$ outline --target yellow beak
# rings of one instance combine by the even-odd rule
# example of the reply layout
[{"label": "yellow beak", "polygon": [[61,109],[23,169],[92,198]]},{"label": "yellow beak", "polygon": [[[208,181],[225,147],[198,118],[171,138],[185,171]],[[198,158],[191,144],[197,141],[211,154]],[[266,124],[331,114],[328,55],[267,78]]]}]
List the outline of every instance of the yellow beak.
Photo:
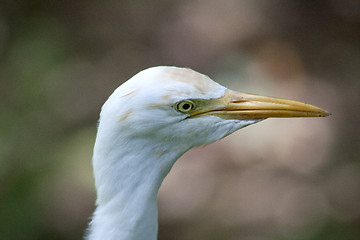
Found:
[{"label": "yellow beak", "polygon": [[197,117],[207,115],[212,115],[227,119],[255,119],[278,118],[305,117],[325,117],[330,115],[330,113],[318,107],[308,104],[296,101],[274,97],[270,97],[227,90],[224,96],[218,99],[204,100],[198,103],[197,109],[190,113],[190,117]]}]

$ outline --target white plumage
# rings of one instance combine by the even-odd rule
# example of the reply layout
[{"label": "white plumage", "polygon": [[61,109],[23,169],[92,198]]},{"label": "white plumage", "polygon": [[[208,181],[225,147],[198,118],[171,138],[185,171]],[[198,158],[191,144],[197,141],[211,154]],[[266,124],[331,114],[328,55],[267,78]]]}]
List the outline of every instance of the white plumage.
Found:
[{"label": "white plumage", "polygon": [[269,117],[309,117],[328,116],[327,112],[314,106],[289,100],[254,95],[231,91],[213,81],[208,77],[190,69],[173,67],[153,67],[140,72],[116,89],[103,106],[101,112],[97,136],[94,148],[93,163],[97,196],[97,207],[89,227],[87,239],[92,240],[106,239],[111,240],[157,240],[158,221],[157,204],[158,191],[163,180],[177,159],[185,152],[193,147],[210,143],[220,139],[239,129]]}]

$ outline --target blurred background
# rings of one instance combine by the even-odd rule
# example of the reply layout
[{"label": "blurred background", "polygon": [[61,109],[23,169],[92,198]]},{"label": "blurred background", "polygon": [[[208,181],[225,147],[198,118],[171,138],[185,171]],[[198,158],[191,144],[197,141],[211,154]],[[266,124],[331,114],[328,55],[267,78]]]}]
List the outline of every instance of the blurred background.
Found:
[{"label": "blurred background", "polygon": [[360,239],[360,118],[360,0],[324,0],[302,1],[274,0],[193,0],[184,1],[106,0],[60,0],[2,0],[0,4],[0,239],[14,240],[29,239],[81,239],[94,207],[95,195],[91,165],[92,150],[96,132],[96,124],[101,106],[114,89],[140,70],[157,65],[185,66],[206,74],[218,82],[232,89],[308,102],[332,112],[332,117],[315,119],[270,119],[242,130],[216,143],[189,151],[177,162],[161,188],[159,198],[159,240],[223,239],[262,240],[316,239],[345,240]]}]

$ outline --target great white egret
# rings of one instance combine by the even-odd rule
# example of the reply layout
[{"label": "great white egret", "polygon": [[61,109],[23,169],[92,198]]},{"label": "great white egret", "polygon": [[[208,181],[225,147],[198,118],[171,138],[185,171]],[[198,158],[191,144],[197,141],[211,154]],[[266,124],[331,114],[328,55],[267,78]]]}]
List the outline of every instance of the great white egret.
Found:
[{"label": "great white egret", "polygon": [[290,100],[256,95],[229,90],[213,81],[207,76],[186,68],[160,66],[147,69],[140,72],[116,89],[103,106],[101,112],[93,156],[93,165],[97,195],[96,208],[88,230],[87,239],[92,240],[157,240],[158,222],[157,197],[161,183],[177,159],[184,153],[193,147],[210,143],[220,139],[243,127],[253,124],[270,117],[320,117],[329,116],[328,112],[312,105]]}]

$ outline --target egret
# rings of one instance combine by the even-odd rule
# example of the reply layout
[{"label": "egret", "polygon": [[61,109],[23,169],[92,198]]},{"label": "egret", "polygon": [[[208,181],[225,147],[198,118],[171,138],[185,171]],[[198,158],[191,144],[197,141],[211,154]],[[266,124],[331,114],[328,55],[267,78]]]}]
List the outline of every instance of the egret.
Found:
[{"label": "egret", "polygon": [[91,240],[157,240],[158,222],[157,197],[161,184],[175,162],[183,153],[196,146],[205,145],[223,138],[237,130],[270,117],[288,118],[293,117],[324,117],[330,115],[327,111],[312,105],[290,100],[232,91],[216,83],[207,76],[187,68],[160,66],[146,69],[138,73],[115,90],[102,107],[93,154],[93,167],[97,194],[96,209],[91,220],[86,239]]}]

